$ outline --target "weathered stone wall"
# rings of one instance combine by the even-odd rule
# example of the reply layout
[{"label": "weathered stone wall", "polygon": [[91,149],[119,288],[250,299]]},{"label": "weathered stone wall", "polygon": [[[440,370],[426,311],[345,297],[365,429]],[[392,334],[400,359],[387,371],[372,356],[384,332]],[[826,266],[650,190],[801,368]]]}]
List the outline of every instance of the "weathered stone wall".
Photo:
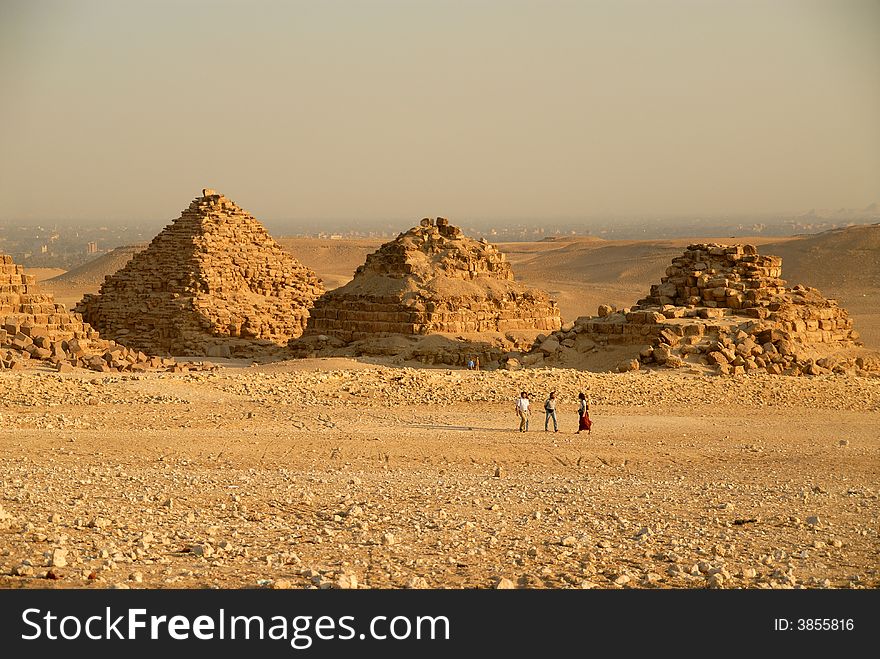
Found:
[{"label": "weathered stone wall", "polygon": [[305,327],[309,308],[324,289],[316,275],[284,251],[253,216],[213,190],[207,190],[155,238],[147,249],[135,255],[122,270],[106,278],[97,295],[86,295],[76,309],[105,336],[130,347],[166,354],[226,356],[251,354],[264,347],[284,345],[290,338],[299,336]]},{"label": "weathered stone wall", "polygon": [[19,335],[30,337],[44,336],[53,341],[57,341],[76,338],[81,339],[97,338],[99,334],[85,323],[80,315],[68,312],[62,304],[55,302],[52,295],[41,291],[33,275],[26,275],[23,267],[14,263],[12,257],[7,255],[0,255],[0,345],[5,345]]}]

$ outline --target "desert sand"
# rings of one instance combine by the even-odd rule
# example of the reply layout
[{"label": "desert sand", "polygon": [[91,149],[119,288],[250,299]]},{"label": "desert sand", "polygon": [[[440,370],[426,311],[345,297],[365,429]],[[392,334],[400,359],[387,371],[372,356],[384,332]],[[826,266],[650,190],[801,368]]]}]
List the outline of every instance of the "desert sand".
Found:
[{"label": "desert sand", "polygon": [[[547,368],[487,372],[391,365],[390,360],[336,358],[262,363],[218,359],[216,371],[189,373],[100,374],[79,370],[59,375],[42,365],[0,374],[0,587],[512,588],[877,588],[880,584],[878,476],[880,472],[880,378],[849,375],[718,377],[683,371],[644,370],[623,374]],[[609,241],[577,239],[502,245],[519,279],[557,294],[565,320],[594,312],[598,303],[632,304],[688,241]],[[879,347],[877,226],[762,244],[761,252],[783,255],[786,281],[814,285],[849,308],[868,346]],[[343,283],[379,242],[285,240],[283,245],[328,282]],[[519,434],[512,401],[523,389],[534,395],[530,432]],[[577,392],[586,391],[592,400],[593,434],[575,434]],[[544,432],[541,404],[551,389],[559,394],[560,433]],[[42,285],[80,295],[101,280],[72,282],[59,277]]]},{"label": "desert sand", "polygon": [[[0,587],[452,587],[705,588],[878,587],[877,539],[880,400],[879,378],[829,376],[793,378],[763,375],[736,379],[669,373],[590,374],[569,369],[481,372],[392,368],[339,359],[306,360],[254,366],[231,363],[212,373],[121,375],[32,371],[0,374],[3,404],[0,437],[4,513],[0,514]],[[535,409],[528,434],[517,432],[512,400],[521,389],[534,393],[536,409],[551,388],[560,395],[560,433],[543,431],[543,413]],[[591,395],[594,430],[589,436],[575,434],[575,395],[581,389]]]}]

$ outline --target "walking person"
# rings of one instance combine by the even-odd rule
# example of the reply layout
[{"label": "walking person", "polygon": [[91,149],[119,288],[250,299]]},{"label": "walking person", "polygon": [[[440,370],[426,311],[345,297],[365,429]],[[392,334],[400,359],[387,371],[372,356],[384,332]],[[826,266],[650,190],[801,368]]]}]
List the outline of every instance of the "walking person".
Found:
[{"label": "walking person", "polygon": [[589,435],[591,433],[591,427],[592,423],[589,415],[590,409],[589,402],[583,391],[578,395],[579,401],[579,405],[578,409],[579,423],[577,433],[578,434],[585,429]]},{"label": "walking person", "polygon": [[551,391],[548,398],[544,403],[545,417],[545,432],[549,431],[548,427],[550,419],[552,418],[554,427],[554,432],[558,432],[558,427],[556,409],[557,400],[555,396],[555,392]]},{"label": "walking person", "polygon": [[527,394],[524,390],[516,401],[516,412],[520,419],[519,432],[527,432],[529,428],[529,421],[530,413],[529,408],[530,402]]}]

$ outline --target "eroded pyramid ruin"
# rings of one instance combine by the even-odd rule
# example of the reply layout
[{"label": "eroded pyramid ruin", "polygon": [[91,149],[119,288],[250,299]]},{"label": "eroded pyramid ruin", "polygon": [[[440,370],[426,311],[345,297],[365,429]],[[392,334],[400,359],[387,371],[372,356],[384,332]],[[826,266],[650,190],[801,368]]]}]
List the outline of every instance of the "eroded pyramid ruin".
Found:
[{"label": "eroded pyramid ruin", "polygon": [[444,218],[426,219],[416,227],[410,229],[368,256],[365,263],[358,268],[352,281],[340,288],[328,292],[317,301],[308,321],[307,333],[328,335],[344,341],[353,341],[388,334],[420,335],[439,333],[473,333],[536,330],[553,331],[560,327],[560,314],[556,303],[546,293],[515,281],[510,265],[500,251],[488,242],[469,238]]},{"label": "eroded pyramid ruin", "polygon": [[782,279],[782,258],[762,255],[751,245],[692,244],[671,263],[660,283],[651,286],[649,295],[630,308],[619,311],[603,304],[597,317],[581,317],[566,331],[556,333],[535,350],[530,362],[566,361],[566,351],[588,351],[603,346],[637,346],[631,358],[620,363],[619,370],[637,369],[640,363],[678,367],[689,365],[710,367],[722,374],[739,374],[754,371],[793,375],[874,370],[880,365],[875,355],[848,350],[861,345],[846,310],[814,288],[799,285],[789,288]]},{"label": "eroded pyramid ruin", "polygon": [[123,347],[101,338],[98,332],[85,322],[80,314],[69,312],[64,305],[54,301],[54,296],[41,290],[34,275],[26,274],[22,266],[15,264],[11,256],[0,254],[0,369],[20,369],[28,360],[39,360],[53,364],[61,372],[76,366],[98,371],[134,371],[152,368],[178,368],[173,360],[165,360]]},{"label": "eroded pyramid ruin", "polygon": [[129,347],[165,354],[200,356],[251,356],[269,347],[285,345],[288,340],[302,334],[311,305],[324,290],[316,274],[285,252],[252,215],[213,190],[205,189],[176,220],[159,233],[145,250],[136,254],[124,268],[106,277],[97,295],[86,295],[75,309],[104,336]]},{"label": "eroded pyramid ruin", "polygon": [[53,356],[66,360],[71,344],[74,348],[87,347],[91,340],[98,338],[98,333],[82,320],[80,315],[68,312],[63,304],[55,302],[53,296],[40,290],[33,275],[26,275],[23,267],[14,263],[11,256],[0,255],[0,337],[0,347],[7,349],[0,360],[0,368],[13,366],[24,356],[28,358],[47,359]]}]

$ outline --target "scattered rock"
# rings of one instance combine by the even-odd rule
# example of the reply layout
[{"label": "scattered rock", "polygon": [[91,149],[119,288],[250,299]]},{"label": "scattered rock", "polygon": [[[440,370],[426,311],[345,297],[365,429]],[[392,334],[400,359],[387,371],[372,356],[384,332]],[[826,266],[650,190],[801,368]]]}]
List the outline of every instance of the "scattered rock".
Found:
[{"label": "scattered rock", "polygon": [[495,589],[516,589],[514,582],[507,578],[501,578],[496,581]]}]

